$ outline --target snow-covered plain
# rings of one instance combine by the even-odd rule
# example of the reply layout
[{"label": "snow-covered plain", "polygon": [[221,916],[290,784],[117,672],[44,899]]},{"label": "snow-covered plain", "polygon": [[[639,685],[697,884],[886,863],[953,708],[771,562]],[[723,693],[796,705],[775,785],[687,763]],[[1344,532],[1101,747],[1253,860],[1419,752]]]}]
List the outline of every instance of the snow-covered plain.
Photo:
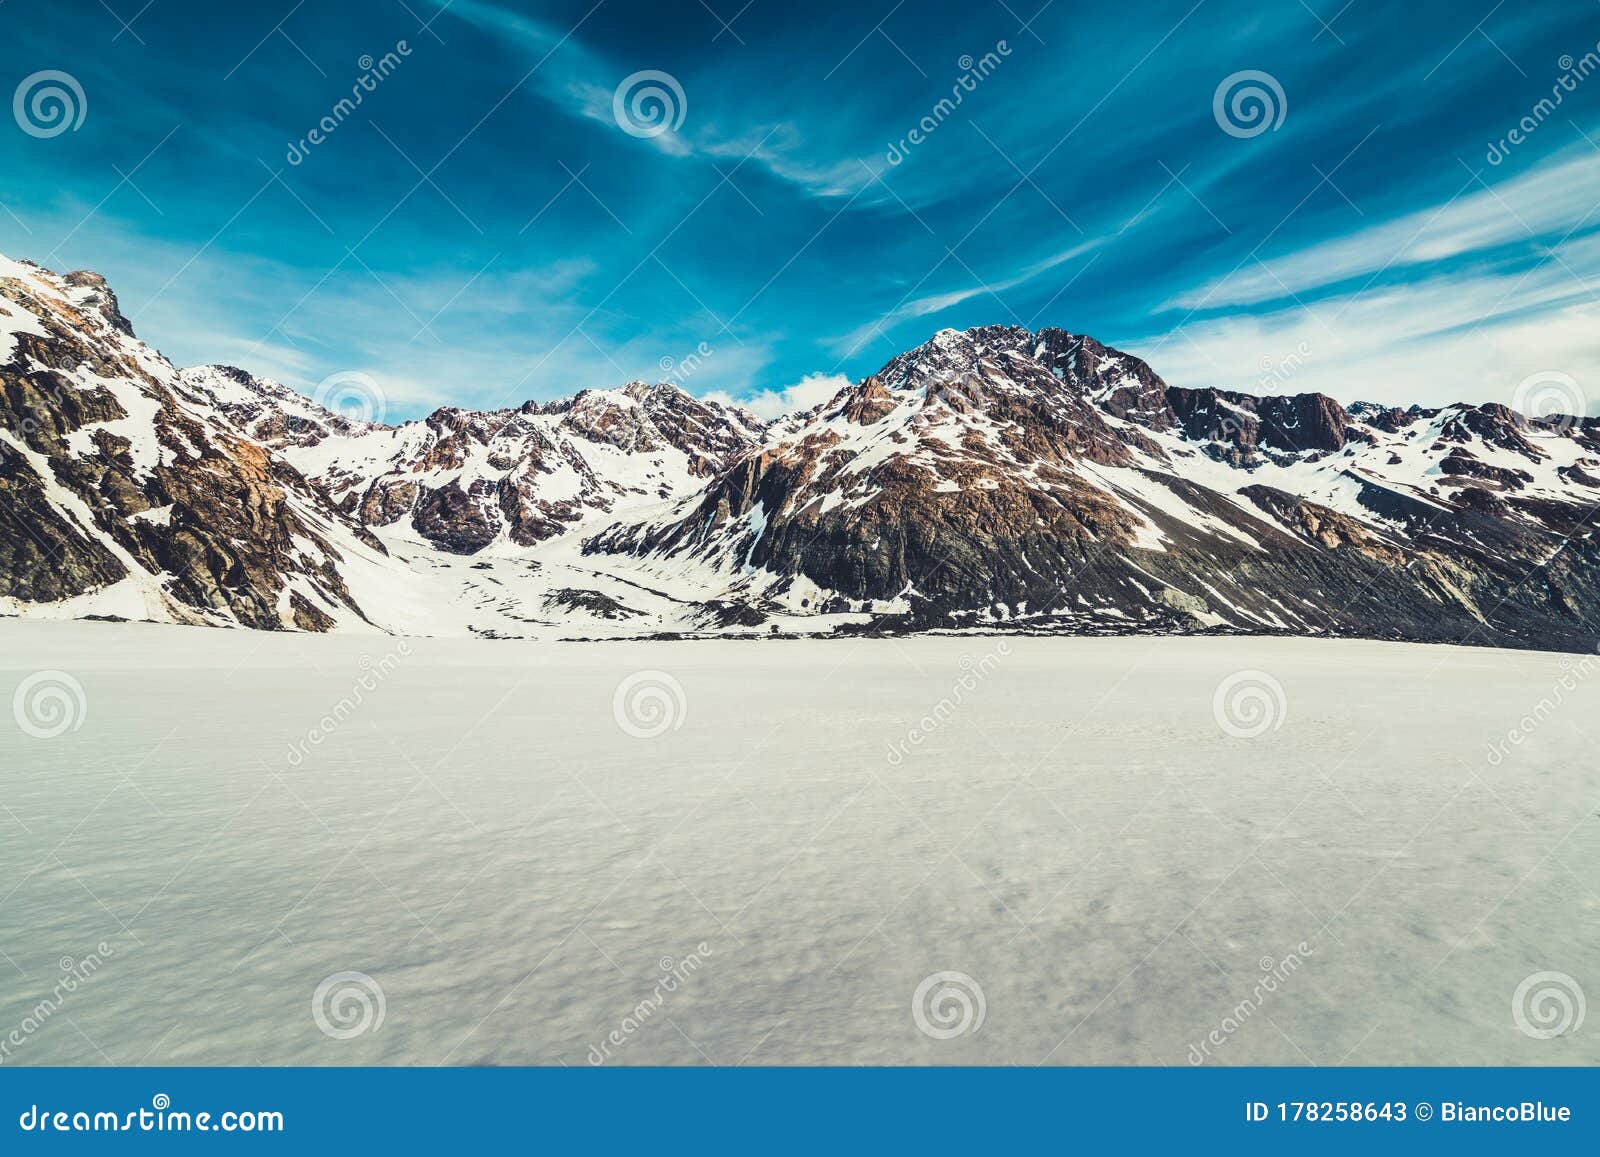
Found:
[{"label": "snow-covered plain", "polygon": [[[1005,1063],[1564,1064],[1600,1062],[1600,1014],[1549,1040],[1518,1028],[1512,996],[1531,974],[1557,971],[1600,999],[1600,658],[1356,642],[1180,638],[1064,639],[986,638],[582,644],[295,636],[141,625],[10,622],[0,633],[0,1063],[29,1064]],[[1271,719],[1255,739],[1227,733],[1212,702],[1219,684],[1241,671]],[[918,986],[947,971],[967,996],[912,1010]],[[317,1009],[314,993],[354,983],[369,999]],[[1258,725],[1243,701],[1222,715],[1236,733]],[[26,683],[18,719],[3,710]]]}]

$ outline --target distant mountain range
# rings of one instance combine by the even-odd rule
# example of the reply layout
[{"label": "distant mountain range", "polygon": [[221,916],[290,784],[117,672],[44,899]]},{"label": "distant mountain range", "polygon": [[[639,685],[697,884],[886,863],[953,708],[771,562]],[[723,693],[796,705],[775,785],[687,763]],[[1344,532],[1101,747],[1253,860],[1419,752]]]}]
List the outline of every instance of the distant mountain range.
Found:
[{"label": "distant mountain range", "polygon": [[0,259],[0,615],[102,617],[258,628],[546,638],[984,629],[1073,634],[1229,632],[1343,636],[1588,651],[1600,636],[1600,418],[1528,418],[1498,404],[1399,409],[1308,394],[1271,396],[1169,386],[1143,361],[1066,330],[994,326],[940,333],[818,407],[770,422],[662,384],[585,391],[568,400],[483,412],[451,408],[396,426],[346,418],[277,383],[225,365],[178,369],[135,337],[104,278]]}]

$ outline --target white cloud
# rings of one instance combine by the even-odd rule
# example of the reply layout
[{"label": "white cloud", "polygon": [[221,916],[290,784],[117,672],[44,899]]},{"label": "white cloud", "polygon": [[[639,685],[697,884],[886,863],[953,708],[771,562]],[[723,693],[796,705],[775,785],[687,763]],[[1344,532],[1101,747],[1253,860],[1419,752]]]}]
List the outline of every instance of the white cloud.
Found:
[{"label": "white cloud", "polygon": [[[697,117],[702,127],[685,124],[671,131],[637,137],[638,142],[669,155],[739,163],[747,161],[813,198],[848,197],[860,193],[882,167],[875,157],[813,161],[799,128],[789,123],[766,123],[732,132],[710,126],[704,115]],[[583,47],[574,32],[563,33],[534,19],[474,0],[431,0],[443,10],[528,49],[538,64],[528,83],[572,115],[600,123],[621,136],[613,106],[615,83],[625,80],[625,70],[618,70]],[[694,106],[694,93],[684,93],[685,116]],[[672,97],[669,119],[678,111],[678,100]]]},{"label": "white cloud", "polygon": [[[1344,402],[1369,400],[1398,405],[1496,401],[1510,404],[1518,384],[1535,373],[1554,370],[1575,377],[1593,412],[1600,406],[1600,350],[1593,338],[1600,325],[1600,304],[1554,260],[1527,274],[1462,274],[1322,300],[1312,305],[1190,322],[1173,332],[1118,344],[1146,359],[1170,384],[1193,387],[1215,386],[1257,393],[1323,392]],[[1294,368],[1279,379],[1263,381],[1272,368],[1286,363]],[[1563,247],[1560,251],[1600,248],[1591,242]]]},{"label": "white cloud", "polygon": [[798,382],[778,390],[764,390],[742,398],[734,398],[723,392],[711,392],[706,397],[723,404],[742,406],[763,419],[774,419],[793,412],[808,409],[829,400],[840,390],[854,384],[843,374],[825,374],[821,372],[808,374]]},{"label": "white cloud", "polygon": [[[180,366],[224,362],[277,380],[310,396],[329,374],[356,369],[373,377],[385,393],[390,420],[422,415],[441,405],[493,408],[570,395],[585,387],[618,387],[631,378],[660,379],[662,352],[694,351],[700,335],[671,329],[616,337],[617,325],[587,324],[578,289],[596,266],[586,255],[523,268],[507,258],[476,270],[369,270],[353,259],[325,274],[219,245],[198,256],[185,243],[149,236],[106,212],[89,216],[88,207],[70,201],[59,211],[29,213],[34,234],[13,238],[0,213],[0,246],[13,256],[37,259],[58,271],[88,267],[106,275],[139,336]],[[769,347],[754,340],[720,346],[683,379],[684,388],[744,390],[771,359]],[[71,242],[53,256],[45,239],[71,231]]]},{"label": "white cloud", "polygon": [[[1501,245],[1595,224],[1594,190],[1600,186],[1600,154],[1583,145],[1581,152],[1546,162],[1514,178],[1486,188],[1462,169],[1460,195],[1439,205],[1405,215],[1334,240],[1324,241],[1280,257],[1256,262],[1173,299],[1164,306],[1190,310],[1211,309],[1276,300],[1355,277],[1426,264]],[[1494,173],[1480,174],[1488,181]]]},{"label": "white cloud", "polygon": [[[832,342],[832,348],[843,357],[852,356],[879,334],[886,333],[901,322],[909,319],[937,314],[978,296],[999,294],[1021,286],[1069,261],[1108,242],[1113,238],[1100,237],[1087,239],[1065,250],[1021,268],[1016,273],[993,282],[967,285],[957,289],[902,301],[877,321],[865,324]],[[1010,312],[1000,300],[1001,314]]]}]

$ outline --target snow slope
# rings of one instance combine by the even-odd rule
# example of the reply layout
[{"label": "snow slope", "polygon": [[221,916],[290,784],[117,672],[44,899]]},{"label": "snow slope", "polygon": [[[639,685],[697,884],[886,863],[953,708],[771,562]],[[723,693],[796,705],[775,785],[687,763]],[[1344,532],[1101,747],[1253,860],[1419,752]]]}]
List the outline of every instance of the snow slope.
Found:
[{"label": "snow slope", "polygon": [[583,391],[571,398],[484,412],[448,407],[399,426],[336,413],[278,383],[226,365],[176,369],[135,337],[103,278],[4,261],[0,279],[0,614],[53,619],[91,616],[292,630],[537,639],[1007,628],[1061,634],[1283,633],[1582,650],[1600,633],[1600,418],[1518,414],[1498,404],[1398,410],[1311,394],[1269,396],[1169,387],[1140,359],[1068,330],[994,326],[942,331],[821,405],[770,424],[661,382]]},{"label": "snow slope", "polygon": [[[1285,639],[1040,639],[991,637],[586,645],[262,634],[137,625],[0,623],[0,695],[44,668],[68,673],[83,690],[76,726],[49,740],[0,727],[0,1039],[52,990],[63,960],[109,948],[102,968],[4,1059],[4,1064],[584,1064],[615,1029],[607,1064],[1183,1064],[1255,992],[1260,1003],[1200,1059],[1206,1064],[1597,1064],[1594,1026],[1545,1040],[1519,1030],[1510,1003],[1524,977],[1555,970],[1596,993],[1600,775],[1591,756],[1600,660],[1533,652]],[[340,972],[362,972],[384,996],[382,1027],[339,1040],[320,1031],[310,1009],[318,985]],[[970,976],[986,1003],[982,1027],[939,1040],[918,1029],[912,998],[926,978],[946,971]],[[1268,708],[1264,727],[1229,695],[1219,717],[1213,699],[1243,676]],[[695,967],[644,1021],[625,1028],[668,971]]]}]

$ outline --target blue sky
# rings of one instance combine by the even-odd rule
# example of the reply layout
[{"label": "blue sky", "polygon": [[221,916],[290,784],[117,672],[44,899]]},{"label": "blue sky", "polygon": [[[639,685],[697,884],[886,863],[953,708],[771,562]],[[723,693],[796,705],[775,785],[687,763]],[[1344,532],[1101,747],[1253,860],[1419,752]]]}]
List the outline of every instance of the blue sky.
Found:
[{"label": "blue sky", "polygon": [[[1510,399],[1529,375],[1557,372],[1600,399],[1600,74],[1600,5],[1312,0],[1279,3],[998,1],[837,3],[445,0],[267,0],[227,5],[173,0],[0,5],[7,92],[44,69],[68,73],[83,93],[82,124],[52,135],[25,102],[0,132],[0,251],[58,269],[95,268],[110,278],[141,335],[181,364],[226,360],[310,391],[328,375],[359,370],[380,382],[393,420],[446,404],[496,406],[665,375],[668,358],[689,391],[751,400],[769,413],[866,374],[943,327],[999,323],[1067,327],[1141,354],[1172,383],[1328,393],[1393,402]],[[664,72],[672,126],[660,132],[613,99],[626,77]],[[1224,78],[1249,70],[1271,78],[1269,129],[1215,101]],[[360,106],[335,113],[366,75]]]}]

